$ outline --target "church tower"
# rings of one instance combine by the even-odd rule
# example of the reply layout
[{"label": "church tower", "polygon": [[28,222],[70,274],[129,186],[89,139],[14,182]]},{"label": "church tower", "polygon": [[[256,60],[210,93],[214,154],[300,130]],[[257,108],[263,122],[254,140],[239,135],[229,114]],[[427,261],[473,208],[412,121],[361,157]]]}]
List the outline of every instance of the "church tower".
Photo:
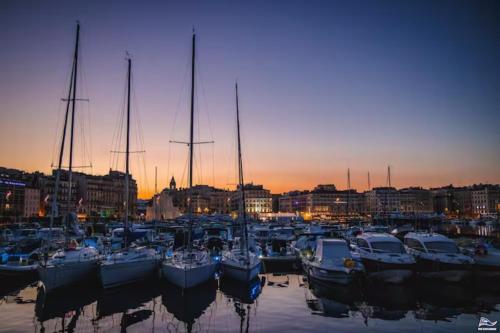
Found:
[{"label": "church tower", "polygon": [[170,190],[176,190],[176,182],[173,176],[172,177],[170,181],[170,187],[169,185]]}]

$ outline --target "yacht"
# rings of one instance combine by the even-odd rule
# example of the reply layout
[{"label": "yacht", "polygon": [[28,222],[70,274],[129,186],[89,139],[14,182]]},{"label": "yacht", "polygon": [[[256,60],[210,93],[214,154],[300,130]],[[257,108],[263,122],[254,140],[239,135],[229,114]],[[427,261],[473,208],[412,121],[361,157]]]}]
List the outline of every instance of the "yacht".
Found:
[{"label": "yacht", "polygon": [[434,233],[411,232],[405,235],[404,242],[406,248],[409,254],[413,255],[417,263],[416,268],[421,277],[444,280],[450,282],[459,282],[469,277],[474,260],[470,257],[460,253],[459,249],[454,241],[442,235]]},{"label": "yacht", "polygon": [[305,268],[309,277],[326,282],[331,282],[341,284],[348,284],[356,278],[361,276],[364,272],[364,268],[358,257],[356,261],[353,256],[346,241],[342,239],[318,239],[316,249],[314,256],[309,260],[303,261],[308,264]]},{"label": "yacht", "polygon": [[150,277],[157,271],[159,260],[160,259],[155,250],[144,246],[134,246],[129,244],[134,237],[134,233],[129,226],[129,184],[130,174],[129,170],[130,114],[131,77],[132,65],[131,57],[126,57],[128,67],[127,74],[127,110],[126,133],[125,169],[125,213],[123,230],[121,230],[123,239],[123,248],[108,256],[100,263],[100,277],[103,288],[110,288],[128,284]]},{"label": "yacht", "polygon": [[235,88],[236,92],[237,136],[238,154],[239,184],[238,188],[239,192],[239,222],[242,237],[234,244],[233,249],[224,252],[222,258],[222,266],[223,274],[231,278],[244,282],[248,282],[254,280],[260,272],[261,262],[256,253],[250,250],[247,223],[245,189],[243,174],[243,166],[241,148],[239,113],[238,92],[238,86],[236,82]]},{"label": "yacht", "polygon": [[415,261],[412,256],[407,253],[401,241],[392,235],[383,233],[362,233],[352,240],[355,250],[359,255],[365,268],[368,277],[374,280],[391,283],[401,283],[411,278],[415,269]]},{"label": "yacht", "polygon": [[67,248],[58,250],[47,260],[40,260],[38,266],[38,272],[42,285],[46,292],[63,287],[71,285],[76,283],[90,281],[96,277],[100,256],[96,248],[90,247],[82,247],[73,239]]},{"label": "yacht", "polygon": [[193,183],[193,158],[194,132],[193,128],[194,122],[194,105],[195,87],[194,83],[195,77],[195,54],[196,36],[193,32],[192,41],[191,78],[191,98],[190,121],[190,140],[188,144],[189,150],[188,200],[187,205],[188,206],[187,223],[188,228],[186,246],[178,247],[171,255],[167,253],[167,256],[161,265],[161,276],[171,283],[183,289],[190,288],[214,279],[217,262],[211,258],[208,252],[202,249],[197,249],[193,247],[192,239],[195,234],[193,226],[193,207],[191,198],[191,194]]},{"label": "yacht", "polygon": [[[57,199],[59,191],[63,160],[65,148],[66,128],[70,118],[72,128],[75,121],[75,113],[77,98],[77,77],[79,46],[80,24],[77,22],[76,33],[76,41],[73,59],[73,67],[71,72],[70,85],[66,101],[66,110],[61,143],[58,159],[58,164],[52,201],[47,244],[44,249],[44,254],[38,265],[38,272],[41,283],[47,292],[54,289],[85,281],[96,277],[97,267],[99,256],[98,252],[95,248],[91,247],[80,246],[75,239],[69,239],[72,232],[78,230],[76,213],[72,211],[74,207],[72,195],[68,195],[68,200],[67,204],[68,210],[64,220],[66,225],[64,236],[65,241],[62,248],[58,250],[51,256],[49,256],[49,250],[55,247],[56,238],[52,238],[53,234],[56,230],[53,226],[55,217],[59,215],[58,210],[58,203]],[[66,173],[68,188],[72,188],[74,132],[71,129],[69,141],[69,165]]]},{"label": "yacht", "polygon": [[107,289],[143,280],[149,277],[153,277],[157,271],[160,258],[154,249],[146,247],[140,247],[130,246],[125,249],[111,254],[104,259],[100,265],[100,275],[103,288]]}]

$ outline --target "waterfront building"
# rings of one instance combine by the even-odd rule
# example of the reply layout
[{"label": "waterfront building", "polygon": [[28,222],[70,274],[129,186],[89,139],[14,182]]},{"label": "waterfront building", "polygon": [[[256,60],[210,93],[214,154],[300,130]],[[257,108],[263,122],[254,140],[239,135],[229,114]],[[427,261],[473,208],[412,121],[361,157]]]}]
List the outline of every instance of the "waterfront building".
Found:
[{"label": "waterfront building", "polygon": [[471,191],[472,205],[472,210],[475,215],[496,214],[500,212],[500,185],[480,185],[474,185]]},{"label": "waterfront building", "polygon": [[399,189],[400,208],[401,213],[433,213],[433,199],[432,194],[429,190],[418,187],[410,187],[408,188]]},{"label": "waterfront building", "polygon": [[[245,197],[245,205],[247,214],[256,217],[263,213],[272,213],[272,196],[269,190],[265,189],[262,185],[254,185],[253,183],[249,183],[244,185]],[[231,206],[232,212],[237,213],[239,208],[238,206],[240,201],[241,193],[239,190],[239,184],[237,189],[231,193]]]},{"label": "waterfront building", "polygon": [[24,189],[24,198],[23,213],[23,217],[30,218],[39,216],[40,210],[40,190],[36,188],[26,187]]},{"label": "waterfront building", "polygon": [[291,191],[280,196],[279,201],[279,211],[282,212],[301,214],[307,219],[316,218],[334,218],[342,216],[352,216],[364,214],[365,209],[365,203],[364,194],[353,190],[337,190],[334,184],[322,184],[317,186],[311,191]]},{"label": "waterfront building", "polygon": [[[118,218],[123,218],[124,213],[125,191],[125,173],[118,171],[110,170],[108,174],[100,176],[94,175],[90,175],[78,172],[73,172],[71,190],[69,189],[68,174],[67,170],[61,170],[60,183],[57,199],[60,214],[66,214],[69,204],[71,209],[75,209],[80,219],[96,218],[101,217]],[[45,210],[47,215],[50,214],[50,208],[54,193],[56,175],[57,171],[55,169],[51,175],[42,177],[39,182],[40,189],[42,198],[46,198]],[[137,183],[131,176],[129,179],[129,202],[130,212],[135,212],[137,197]]]},{"label": "waterfront building", "polygon": [[400,211],[400,197],[399,193],[396,188],[392,187],[376,187],[371,190],[366,192],[365,191],[366,201],[367,213],[373,216],[378,215],[385,215],[398,212]]}]

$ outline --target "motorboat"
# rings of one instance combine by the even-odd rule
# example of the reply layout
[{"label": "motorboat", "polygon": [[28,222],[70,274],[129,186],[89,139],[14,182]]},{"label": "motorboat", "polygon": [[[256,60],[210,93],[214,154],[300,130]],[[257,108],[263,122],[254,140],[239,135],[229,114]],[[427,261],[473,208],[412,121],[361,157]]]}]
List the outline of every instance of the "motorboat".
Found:
[{"label": "motorboat", "polygon": [[37,277],[38,259],[39,259],[41,242],[38,240],[24,240],[16,244],[0,255],[0,277],[5,277],[27,279],[33,279]]},{"label": "motorboat", "polygon": [[467,255],[471,256],[474,261],[473,269],[474,277],[479,281],[485,280],[490,280],[495,283],[500,277],[500,249],[497,248],[492,244],[482,240],[460,239],[462,240],[457,241],[459,244],[459,248]]},{"label": "motorboat", "polygon": [[401,283],[411,278],[415,269],[415,261],[413,257],[407,253],[402,242],[397,238],[389,234],[381,233],[363,233],[355,237],[352,243],[356,252],[359,254],[366,271],[368,277],[374,280],[391,283]]},{"label": "motorboat", "polygon": [[291,245],[295,253],[302,259],[310,259],[313,255],[316,249],[317,243],[319,239],[324,238],[324,234],[320,232],[318,233],[307,233],[299,235],[297,240],[291,243]]},{"label": "motorboat", "polygon": [[291,245],[290,241],[280,239],[274,238],[267,242],[261,250],[260,258],[263,264],[264,272],[287,272],[296,271],[300,266],[300,261],[299,257],[295,252]]},{"label": "motorboat", "polygon": [[348,284],[356,278],[361,276],[364,272],[363,264],[359,260],[355,260],[346,241],[342,239],[318,239],[316,249],[314,256],[310,260],[304,261],[307,265],[305,269],[309,277],[315,279],[328,282],[343,284]]},{"label": "motorboat", "polygon": [[444,280],[450,282],[458,282],[463,280],[470,276],[471,270],[474,260],[469,256],[462,254],[454,241],[442,235],[435,233],[411,232],[404,236],[404,242],[407,252],[413,256],[417,263],[416,268],[420,276],[427,278],[438,279]]}]

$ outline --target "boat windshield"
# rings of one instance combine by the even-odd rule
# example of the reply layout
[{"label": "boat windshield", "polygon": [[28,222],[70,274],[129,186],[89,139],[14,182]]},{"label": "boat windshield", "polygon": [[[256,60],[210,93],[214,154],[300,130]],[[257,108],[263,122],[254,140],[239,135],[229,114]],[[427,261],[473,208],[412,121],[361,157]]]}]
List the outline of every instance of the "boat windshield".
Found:
[{"label": "boat windshield", "polygon": [[425,245],[428,251],[432,253],[459,253],[459,250],[455,243],[451,242],[441,241],[432,241],[428,242],[425,242]]},{"label": "boat windshield", "polygon": [[343,258],[350,258],[351,256],[350,252],[346,244],[347,243],[339,242],[324,242],[323,245],[323,253],[322,255],[324,259]]},{"label": "boat windshield", "polygon": [[374,252],[383,253],[396,253],[401,254],[405,253],[404,247],[403,247],[402,243],[393,241],[374,241],[376,242],[371,242],[371,245]]}]

